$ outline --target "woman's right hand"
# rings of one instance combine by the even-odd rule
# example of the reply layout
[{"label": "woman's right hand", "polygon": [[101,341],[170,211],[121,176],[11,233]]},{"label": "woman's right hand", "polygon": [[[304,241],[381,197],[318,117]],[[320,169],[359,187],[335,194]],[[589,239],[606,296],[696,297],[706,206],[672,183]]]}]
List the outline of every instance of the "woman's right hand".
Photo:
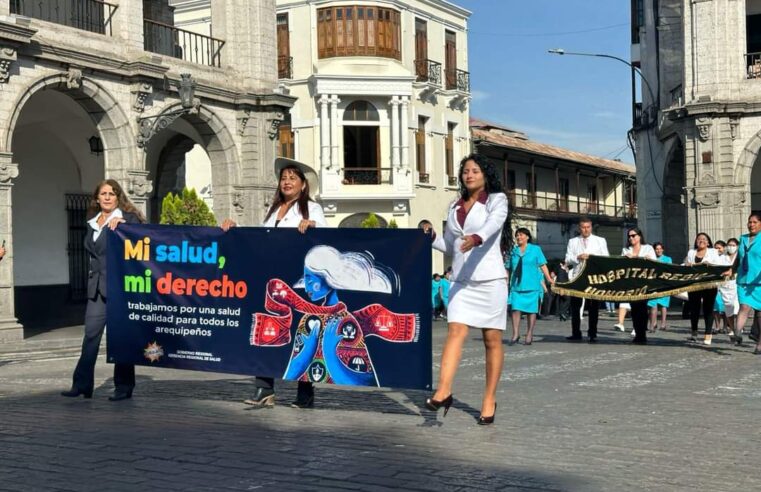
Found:
[{"label": "woman's right hand", "polygon": [[222,223],[220,226],[223,231],[225,232],[229,231],[230,228],[235,227],[237,226],[236,222],[229,218],[226,218]]}]

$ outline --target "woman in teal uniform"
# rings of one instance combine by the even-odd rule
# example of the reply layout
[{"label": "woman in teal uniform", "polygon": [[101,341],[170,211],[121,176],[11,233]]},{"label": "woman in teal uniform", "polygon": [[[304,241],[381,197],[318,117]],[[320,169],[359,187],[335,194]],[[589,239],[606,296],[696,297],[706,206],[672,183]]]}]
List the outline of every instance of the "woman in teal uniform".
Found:
[{"label": "woman in teal uniform", "polygon": [[[661,330],[665,331],[667,328],[666,323],[667,317],[667,313],[670,303],[670,296],[669,296],[649,300],[647,305],[650,309],[650,331],[653,332],[657,331],[657,322],[659,307],[661,312]],[[658,261],[671,264],[672,262],[672,258],[664,254],[665,248],[661,242],[656,242],[653,245]]]},{"label": "woman in teal uniform", "polygon": [[543,294],[542,281],[542,275],[549,286],[554,283],[549,273],[546,259],[541,248],[537,245],[531,243],[531,232],[525,228],[518,228],[515,234],[516,243],[505,266],[510,273],[510,282],[508,302],[512,311],[512,325],[513,335],[510,344],[516,343],[519,339],[519,328],[521,315],[525,313],[527,320],[527,331],[524,345],[530,345],[533,340],[533,331],[536,321]]},{"label": "woman in teal uniform", "polygon": [[[749,233],[741,236],[735,264],[737,275],[737,287],[740,306],[734,340],[740,343],[742,339],[742,332],[751,310],[754,310],[754,318],[758,320],[761,315],[761,245],[759,245],[758,234],[761,230],[761,212],[754,212],[749,215],[747,226]],[[761,354],[761,341],[758,341],[753,354]]]}]

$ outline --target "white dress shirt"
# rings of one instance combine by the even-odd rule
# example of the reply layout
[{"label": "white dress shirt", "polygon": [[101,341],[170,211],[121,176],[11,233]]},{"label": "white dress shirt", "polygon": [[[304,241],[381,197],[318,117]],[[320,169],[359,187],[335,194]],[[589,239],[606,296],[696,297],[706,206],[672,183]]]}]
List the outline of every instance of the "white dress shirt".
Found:
[{"label": "white dress shirt", "polygon": [[573,280],[580,272],[578,256],[585,253],[589,255],[604,256],[609,256],[606,239],[592,234],[586,238],[578,236],[570,240],[568,244],[565,260],[567,264],[571,269],[569,271],[569,279]]},{"label": "white dress shirt", "polygon": [[100,212],[86,223],[94,230],[93,237],[93,241],[97,241],[100,235],[103,230],[113,218],[123,218],[122,212],[119,208],[115,208],[101,226],[98,225],[98,220],[102,214],[102,212]]},{"label": "white dress shirt", "polygon": [[[721,257],[718,253],[714,248],[707,248],[706,252],[700,264],[722,265],[723,263]],[[684,261],[688,264],[694,264],[696,257],[696,249],[690,249]]]},{"label": "white dress shirt", "polygon": [[[653,260],[657,260],[657,256],[652,246],[648,244],[641,244],[640,247],[639,254],[635,257],[641,258],[645,258]],[[632,246],[627,248],[623,248],[622,252],[622,256],[628,256],[633,255]]]},{"label": "white dress shirt", "polygon": [[[303,218],[301,214],[297,203],[293,203],[281,220],[277,222],[278,209],[273,212],[262,225],[264,227],[297,227]],[[322,208],[318,203],[311,200],[308,203],[309,219],[315,222],[316,227],[327,227],[328,225],[325,219]]]}]

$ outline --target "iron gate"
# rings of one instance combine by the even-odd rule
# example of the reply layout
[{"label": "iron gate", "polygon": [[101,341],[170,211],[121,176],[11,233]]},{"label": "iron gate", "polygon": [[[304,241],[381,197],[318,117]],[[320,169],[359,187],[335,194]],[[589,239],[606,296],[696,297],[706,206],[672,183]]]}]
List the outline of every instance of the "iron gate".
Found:
[{"label": "iron gate", "polygon": [[89,267],[89,257],[84,245],[87,228],[86,218],[88,204],[91,198],[90,194],[65,194],[68,225],[68,240],[67,249],[69,268],[69,300],[74,301],[82,301],[86,299]]}]

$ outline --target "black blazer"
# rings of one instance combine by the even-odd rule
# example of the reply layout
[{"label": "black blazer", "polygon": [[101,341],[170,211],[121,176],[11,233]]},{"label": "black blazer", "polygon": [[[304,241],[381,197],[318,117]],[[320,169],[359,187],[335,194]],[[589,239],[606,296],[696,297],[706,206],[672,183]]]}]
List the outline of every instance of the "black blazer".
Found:
[{"label": "black blazer", "polygon": [[[107,270],[106,257],[107,243],[106,236],[107,232],[104,228],[97,240],[94,240],[94,231],[88,224],[88,231],[86,236],[84,245],[89,254],[90,264],[88,283],[88,299],[95,299],[99,292],[103,298],[107,298]],[[128,223],[141,223],[135,214],[127,212],[122,212],[124,220]]]}]

